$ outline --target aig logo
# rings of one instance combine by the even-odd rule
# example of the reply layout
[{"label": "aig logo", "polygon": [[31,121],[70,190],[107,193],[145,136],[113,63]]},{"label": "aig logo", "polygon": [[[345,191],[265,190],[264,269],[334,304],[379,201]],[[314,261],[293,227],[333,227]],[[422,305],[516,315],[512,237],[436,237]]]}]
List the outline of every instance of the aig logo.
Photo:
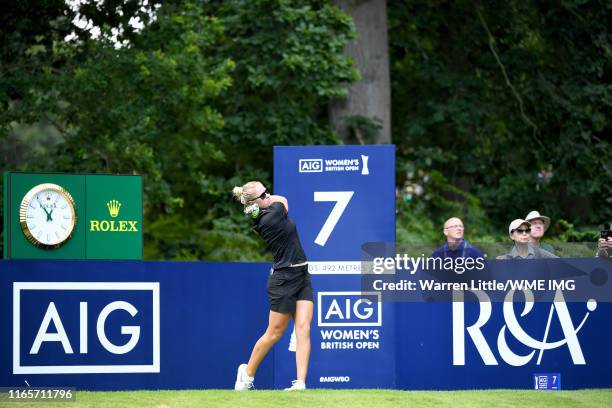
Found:
[{"label": "aig logo", "polygon": [[13,374],[20,374],[130,373],[160,373],[160,294],[158,282],[13,282]]},{"label": "aig logo", "polygon": [[323,164],[322,159],[299,159],[299,172],[304,173],[323,172]]},{"label": "aig logo", "polygon": [[329,326],[382,326],[382,318],[381,294],[378,292],[318,292],[318,326],[322,327]]}]

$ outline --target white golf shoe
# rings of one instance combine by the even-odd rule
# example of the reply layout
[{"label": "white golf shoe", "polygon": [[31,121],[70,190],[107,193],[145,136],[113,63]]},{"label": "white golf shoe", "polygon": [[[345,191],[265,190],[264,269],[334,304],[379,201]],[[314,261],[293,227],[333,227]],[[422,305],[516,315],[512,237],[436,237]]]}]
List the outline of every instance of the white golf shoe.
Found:
[{"label": "white golf shoe", "polygon": [[292,381],[292,385],[290,388],[286,388],[283,390],[288,391],[304,390],[307,388],[306,387],[305,383],[301,380],[294,380]]},{"label": "white golf shoe", "polygon": [[253,380],[254,382],[254,377],[248,376],[246,372],[247,364],[242,364],[238,367],[236,380],[234,389],[237,391],[241,391],[252,390],[254,389]]}]

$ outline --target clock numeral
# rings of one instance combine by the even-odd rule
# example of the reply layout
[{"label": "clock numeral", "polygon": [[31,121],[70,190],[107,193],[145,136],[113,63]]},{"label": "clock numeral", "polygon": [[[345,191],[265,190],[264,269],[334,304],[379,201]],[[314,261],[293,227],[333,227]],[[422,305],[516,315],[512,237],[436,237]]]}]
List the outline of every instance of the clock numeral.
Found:
[{"label": "clock numeral", "polygon": [[67,227],[63,225],[61,225],[61,228],[65,230],[67,230]]},{"label": "clock numeral", "polygon": [[32,230],[36,228],[37,227],[36,224],[34,224],[28,227],[30,228],[28,229]]},{"label": "clock numeral", "polygon": [[66,209],[67,208],[67,204],[65,204],[61,207],[59,208],[63,209]]},{"label": "clock numeral", "polygon": [[39,241],[42,235],[42,231],[40,231],[39,233],[38,231],[37,238],[39,239]]},{"label": "clock numeral", "polygon": [[34,216],[30,214],[26,216],[28,217],[26,218],[32,219],[30,218],[34,218]]},{"label": "clock numeral", "polygon": [[63,218],[64,219],[69,220],[67,219],[71,219],[71,216],[69,215],[64,215]]}]

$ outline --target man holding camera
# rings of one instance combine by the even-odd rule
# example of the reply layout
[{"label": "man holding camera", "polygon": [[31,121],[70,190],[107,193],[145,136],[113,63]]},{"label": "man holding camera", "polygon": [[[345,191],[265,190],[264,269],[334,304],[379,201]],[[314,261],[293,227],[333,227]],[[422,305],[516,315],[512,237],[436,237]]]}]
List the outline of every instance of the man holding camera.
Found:
[{"label": "man holding camera", "polygon": [[598,247],[596,255],[598,257],[612,257],[612,223],[609,228],[601,231],[600,238],[598,242]]}]

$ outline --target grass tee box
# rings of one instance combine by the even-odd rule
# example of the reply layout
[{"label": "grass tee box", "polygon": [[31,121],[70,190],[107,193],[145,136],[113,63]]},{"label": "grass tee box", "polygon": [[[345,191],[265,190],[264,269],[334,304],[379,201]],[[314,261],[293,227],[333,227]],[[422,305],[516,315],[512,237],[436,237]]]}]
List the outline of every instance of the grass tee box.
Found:
[{"label": "grass tee box", "polygon": [[[508,408],[541,407],[567,408],[580,407],[609,407],[612,403],[612,389],[596,389],[592,390],[562,391],[558,392],[512,390],[438,391],[355,390],[310,390],[295,392],[273,391],[263,391],[241,392],[217,390],[167,391],[100,392],[76,391],[76,400],[72,402],[53,402],[47,406],[74,408],[99,407],[133,408],[140,407],[179,407],[183,408],[210,407],[230,407],[253,408],[275,407],[308,408],[316,407],[341,408],[349,406],[353,408],[380,408],[417,407],[425,408],[456,407],[504,407]],[[43,406],[38,402],[24,402],[17,404],[8,403],[3,406],[28,407],[37,408]]]},{"label": "grass tee box", "polygon": [[[5,172],[3,181],[4,207],[4,257],[8,259],[95,259],[142,260],[142,177],[137,175],[86,175],[43,173],[23,173]],[[67,238],[60,235],[67,229],[72,231]],[[52,243],[46,246],[45,239]],[[60,216],[66,221],[60,223]],[[51,226],[56,225],[57,232]]]}]

